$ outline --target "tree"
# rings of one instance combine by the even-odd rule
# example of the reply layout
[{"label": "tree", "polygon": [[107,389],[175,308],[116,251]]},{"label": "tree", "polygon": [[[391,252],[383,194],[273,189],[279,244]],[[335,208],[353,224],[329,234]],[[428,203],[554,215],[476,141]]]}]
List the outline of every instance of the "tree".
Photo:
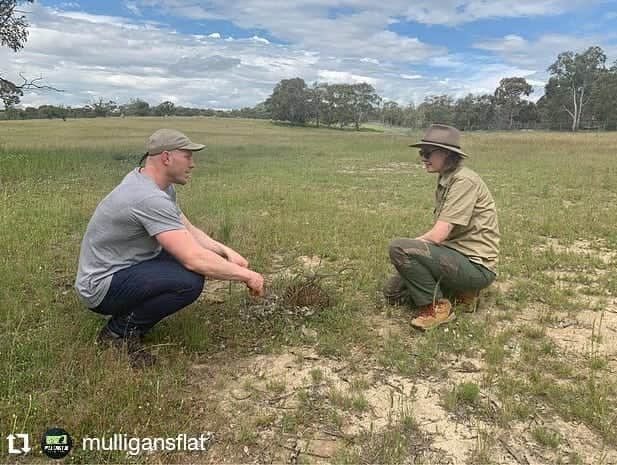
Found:
[{"label": "tree", "polygon": [[153,110],[155,115],[158,116],[170,116],[175,114],[175,106],[173,102],[169,101],[165,101],[156,106]]},{"label": "tree", "polygon": [[[28,33],[26,19],[17,8],[18,0],[0,0],[0,45],[8,47],[15,52],[22,48],[27,39]],[[7,109],[19,103],[20,98],[23,94],[23,89],[12,82],[0,77],[0,98]],[[27,1],[32,2],[32,0]]]},{"label": "tree", "polygon": [[557,60],[547,70],[552,74],[546,86],[545,95],[550,91],[554,99],[558,97],[560,106],[566,111],[571,120],[571,128],[573,132],[579,128],[582,114],[588,102],[593,87],[597,79],[605,70],[606,56],[601,48],[596,45],[588,48],[585,52],[576,54],[571,51],[562,52],[558,55]]},{"label": "tree", "polygon": [[533,102],[527,101],[522,101],[519,106],[517,114],[514,118],[522,127],[534,127],[540,120],[540,115],[538,111],[537,105]]},{"label": "tree", "polygon": [[359,130],[360,123],[366,120],[369,113],[375,109],[381,103],[381,97],[376,92],[372,85],[363,82],[351,85],[350,94],[351,100],[350,104],[353,117],[353,120],[356,130]]},{"label": "tree", "polygon": [[383,123],[392,126],[402,126],[404,121],[404,113],[398,103],[394,101],[388,101],[384,103],[382,109],[382,119]]},{"label": "tree", "polygon": [[465,130],[470,130],[482,128],[489,128],[493,122],[494,118],[494,100],[493,96],[488,94],[478,95],[468,94],[468,95],[456,101],[454,111],[454,123],[456,127]]},{"label": "tree", "polygon": [[10,81],[4,79],[0,77],[0,99],[4,105],[7,109],[12,107],[20,101],[20,97],[23,96],[23,92],[21,88]]},{"label": "tree", "polygon": [[423,124],[423,120],[424,114],[412,103],[411,103],[403,109],[403,126],[416,129],[421,128]]},{"label": "tree", "polygon": [[292,78],[294,79],[281,80],[275,87],[272,93],[265,103],[268,110],[271,114],[273,119],[281,121],[288,121],[293,124],[299,124],[304,125],[309,116],[309,108],[306,82],[300,78]]},{"label": "tree", "polygon": [[[592,120],[602,125],[604,129],[617,129],[617,61],[614,66],[609,70],[602,72],[598,77],[591,91],[589,102],[589,108]],[[591,125],[594,122],[590,121]]]},{"label": "tree", "polygon": [[104,101],[102,97],[99,97],[99,100],[92,103],[91,107],[95,117],[106,117],[110,115],[117,107],[116,103],[112,100]]},{"label": "tree", "polygon": [[529,96],[533,91],[532,87],[523,77],[511,77],[501,79],[499,86],[495,91],[495,102],[504,109],[508,119],[508,128],[512,129],[514,119],[517,113],[520,108],[522,95]]},{"label": "tree", "polygon": [[143,100],[139,99],[131,99],[129,103],[121,107],[121,112],[127,116],[150,116],[150,107],[149,103]]},{"label": "tree", "polygon": [[335,105],[335,93],[333,87],[325,83],[315,84],[315,92],[318,94],[319,98],[318,108],[319,122],[325,124],[329,127],[336,122]]},{"label": "tree", "polygon": [[333,122],[337,123],[341,129],[354,121],[354,114],[352,106],[353,96],[353,91],[351,85],[347,84],[334,84],[332,85],[328,85],[328,98],[331,108]]},{"label": "tree", "polygon": [[[5,46],[16,52],[23,48],[28,36],[28,24],[22,10],[17,9],[18,5],[22,3],[32,3],[34,0],[0,0],[0,45]],[[32,88],[58,90],[52,87],[39,84],[42,78],[29,80],[20,74],[20,76],[24,81],[20,84],[16,84],[1,77],[2,71],[0,68],[0,98],[6,109],[9,109],[18,103],[23,95],[23,90]]]},{"label": "tree", "polygon": [[423,125],[427,126],[432,123],[454,124],[454,99],[448,95],[433,95],[425,97],[424,102],[419,105],[418,110],[423,116]]},{"label": "tree", "polygon": [[307,102],[307,106],[308,118],[314,120],[317,127],[319,127],[321,122],[321,112],[325,97],[326,91],[324,86],[315,82],[311,87],[306,89]]},{"label": "tree", "polygon": [[22,11],[17,9],[17,4],[27,2],[31,4],[33,0],[0,0],[0,45],[9,47],[15,52],[22,48],[27,39],[28,33],[27,29],[28,24]]}]

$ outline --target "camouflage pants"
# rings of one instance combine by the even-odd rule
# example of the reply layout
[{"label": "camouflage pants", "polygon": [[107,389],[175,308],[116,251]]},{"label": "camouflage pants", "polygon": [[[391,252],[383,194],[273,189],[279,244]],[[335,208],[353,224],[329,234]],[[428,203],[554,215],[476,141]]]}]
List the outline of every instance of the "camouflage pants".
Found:
[{"label": "camouflage pants", "polygon": [[479,290],[489,286],[494,280],[496,275],[484,267],[472,262],[464,255],[450,248],[415,239],[397,238],[391,242],[389,249],[390,259],[397,270],[396,274],[389,279],[384,288],[384,296],[390,304],[402,303],[418,306],[424,306],[446,296],[451,296],[461,292]]}]

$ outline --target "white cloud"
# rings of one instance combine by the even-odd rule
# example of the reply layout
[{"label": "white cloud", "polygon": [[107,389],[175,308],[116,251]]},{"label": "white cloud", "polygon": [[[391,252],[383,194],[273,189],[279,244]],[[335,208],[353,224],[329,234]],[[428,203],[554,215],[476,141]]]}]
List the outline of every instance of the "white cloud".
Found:
[{"label": "white cloud", "polygon": [[251,39],[256,42],[266,44],[270,44],[270,40],[269,42],[267,39],[254,35]]},{"label": "white cloud", "polygon": [[369,63],[377,65],[380,63],[378,59],[377,59],[365,57],[360,59],[360,61],[364,63]]},{"label": "white cloud", "polygon": [[37,104],[45,97],[44,102],[71,105],[84,105],[99,96],[124,103],[132,98],[142,98],[155,105],[164,100],[171,100],[183,105],[233,108],[253,105],[267,97],[280,79],[299,76],[318,77],[314,65],[317,59],[313,54],[270,43],[260,37],[234,40],[229,42],[206,36],[184,35],[155,24],[134,23],[122,18],[100,17],[78,12],[63,12],[33,4],[29,41],[23,50],[16,54],[5,48],[0,48],[3,77],[19,81],[20,71],[31,77],[43,75],[46,83],[66,91],[62,93],[28,93],[22,100],[25,105]]},{"label": "white cloud", "polygon": [[[211,0],[203,4],[190,0],[139,0],[142,7],[159,9],[169,15],[187,17],[193,19],[225,19],[244,29],[263,29],[269,31],[273,37],[291,42],[297,47],[341,56],[405,62],[419,62],[437,54],[446,52],[443,47],[436,47],[423,43],[416,38],[400,35],[388,30],[388,26],[397,20],[393,17],[399,15],[405,10],[407,3],[402,0],[395,0],[384,5],[375,4],[368,0],[312,0],[301,2],[287,2],[283,9],[280,2],[275,0],[245,0],[239,3],[227,0]],[[349,7],[354,13],[338,15],[335,19],[328,16],[331,9],[338,7]]]},{"label": "white cloud", "polygon": [[142,16],[142,13],[140,9],[134,1],[126,1],[125,3],[125,7],[132,13],[137,16]]},{"label": "white cloud", "polygon": [[420,79],[423,77],[420,75],[411,75],[402,73],[400,76],[402,79],[411,80],[415,80]]},{"label": "white cloud", "polygon": [[[388,30],[388,25],[410,18],[409,1],[393,0],[379,4],[371,0],[313,0],[287,3],[283,9],[278,0],[210,0],[206,3],[183,0],[128,0],[126,8],[143,16],[134,19],[47,8],[36,2],[32,5],[30,36],[26,48],[16,54],[0,47],[3,76],[17,80],[21,71],[30,77],[43,75],[47,83],[67,91],[63,93],[30,93],[22,99],[25,104],[58,103],[80,106],[98,97],[126,103],[130,98],[142,98],[153,104],[169,99],[179,105],[224,108],[251,106],[268,97],[277,81],[300,76],[307,82],[369,82],[385,98],[404,104],[422,101],[427,94],[446,94],[462,96],[468,93],[492,93],[502,77],[522,76],[539,89],[545,81],[543,71],[559,52],[572,47],[591,45],[586,38],[552,34],[530,41],[520,33],[489,40],[479,40],[474,45],[480,52],[451,53],[445,48]],[[483,2],[479,0],[431,2],[420,0],[414,3],[414,18],[430,24],[458,24],[474,17],[490,17],[501,8],[510,7],[519,15],[551,14],[547,5],[552,5],[557,13],[580,2],[537,0],[535,6],[527,0],[514,7],[510,1]],[[153,6],[169,15],[232,21],[239,27],[257,31],[287,42],[283,45],[250,32],[244,39],[239,32],[223,39],[221,32],[203,31],[204,35],[184,34],[161,23],[144,20]],[[330,8],[349,8],[349,12],[331,19]]]},{"label": "white cloud", "polygon": [[417,0],[406,10],[405,17],[410,20],[426,24],[456,25],[491,18],[513,18],[524,17],[553,16],[595,3],[597,0],[588,1],[582,0],[496,0],[492,1],[482,0],[441,0],[437,2],[430,0]]},{"label": "white cloud", "polygon": [[353,74],[353,73],[343,71],[323,70],[319,70],[318,75],[319,80],[323,82],[334,83],[360,83],[364,82],[375,86],[378,84],[378,79],[372,77]]},{"label": "white cloud", "polygon": [[483,50],[493,52],[501,58],[506,63],[533,69],[540,73],[544,73],[547,67],[556,60],[558,54],[567,50],[581,52],[593,45],[601,45],[609,56],[615,56],[616,47],[605,43],[607,36],[579,36],[560,34],[545,34],[534,40],[528,40],[516,35],[507,35],[501,38],[486,40],[475,43],[474,47]]},{"label": "white cloud", "polygon": [[[306,37],[302,32],[314,27],[331,26],[343,19],[353,18],[365,14],[388,25],[400,22],[401,18],[426,24],[458,25],[488,18],[505,18],[554,16],[596,3],[600,0],[441,0],[437,1],[431,0],[390,0],[378,3],[371,0],[309,0],[286,2],[283,9],[279,0],[246,0],[240,1],[218,0],[210,0],[206,2],[196,2],[192,0],[137,0],[142,7],[161,9],[168,14],[196,19],[233,19],[234,23],[243,28],[264,28],[281,38],[296,40],[299,36]],[[329,13],[336,8],[347,9],[353,13],[338,14],[334,21]]]}]

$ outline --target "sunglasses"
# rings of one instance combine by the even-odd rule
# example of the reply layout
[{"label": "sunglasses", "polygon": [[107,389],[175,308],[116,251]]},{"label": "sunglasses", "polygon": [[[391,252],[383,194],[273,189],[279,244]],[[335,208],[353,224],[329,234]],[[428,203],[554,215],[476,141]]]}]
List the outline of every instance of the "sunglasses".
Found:
[{"label": "sunglasses", "polygon": [[426,159],[430,158],[431,154],[436,151],[440,150],[440,148],[434,148],[430,150],[426,150],[420,149],[419,152],[420,157]]}]

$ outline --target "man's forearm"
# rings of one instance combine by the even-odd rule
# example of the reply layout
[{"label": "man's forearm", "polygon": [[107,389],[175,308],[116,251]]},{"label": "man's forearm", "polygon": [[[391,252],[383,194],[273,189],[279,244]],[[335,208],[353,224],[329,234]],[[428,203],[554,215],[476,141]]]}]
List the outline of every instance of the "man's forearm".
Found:
[{"label": "man's forearm", "polygon": [[214,279],[238,281],[246,282],[254,272],[239,266],[228,261],[219,256],[219,254],[204,247],[207,250],[202,250],[196,254],[191,256],[184,265],[190,270]]},{"label": "man's forearm", "polygon": [[227,257],[226,246],[218,242],[210,237],[200,229],[192,225],[188,226],[189,231],[198,244],[206,249],[211,251],[225,258]]}]

